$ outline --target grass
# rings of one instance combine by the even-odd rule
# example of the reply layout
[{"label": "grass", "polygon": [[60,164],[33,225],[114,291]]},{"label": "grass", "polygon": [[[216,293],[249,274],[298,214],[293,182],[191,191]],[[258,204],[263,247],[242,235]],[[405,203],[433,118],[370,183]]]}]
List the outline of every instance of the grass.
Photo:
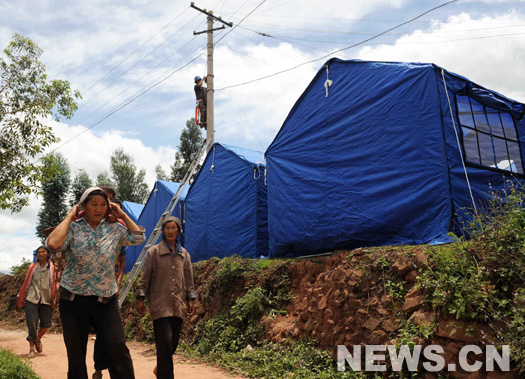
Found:
[{"label": "grass", "polygon": [[27,359],[25,362],[15,354],[8,350],[0,349],[0,378],[11,379],[41,379],[41,377],[35,373],[29,365]]}]

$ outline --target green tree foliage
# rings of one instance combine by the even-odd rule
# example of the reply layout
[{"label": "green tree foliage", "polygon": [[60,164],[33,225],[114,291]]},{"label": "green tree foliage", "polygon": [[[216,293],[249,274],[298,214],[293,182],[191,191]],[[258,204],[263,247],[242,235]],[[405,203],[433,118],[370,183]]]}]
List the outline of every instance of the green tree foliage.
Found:
[{"label": "green tree foliage", "polygon": [[96,184],[96,186],[106,185],[110,185],[113,187],[115,187],[114,183],[111,180],[108,173],[106,172],[102,172],[104,173],[100,173],[97,177]]},{"label": "green tree foliage", "polygon": [[194,118],[186,121],[186,126],[181,133],[179,149],[175,156],[175,161],[171,168],[171,175],[170,179],[177,182],[181,182],[195,157],[196,157],[205,140],[201,133],[200,127],[195,122]]},{"label": "green tree foliage", "polygon": [[45,125],[45,120],[52,116],[58,121],[60,116],[71,118],[77,107],[75,99],[80,97],[79,91],[71,91],[69,82],[60,80],[48,81],[44,66],[39,60],[43,51],[29,39],[15,33],[13,39],[4,51],[5,57],[0,56],[0,208],[17,212],[29,203],[29,194],[39,192],[39,184],[51,177],[49,157],[40,160],[36,158],[44,152],[45,148],[58,141],[50,126]]},{"label": "green tree foliage", "polygon": [[65,217],[69,209],[67,206],[67,199],[71,183],[70,174],[70,169],[67,160],[59,153],[55,153],[51,155],[52,159],[49,161],[51,166],[54,166],[47,169],[55,173],[53,179],[42,181],[43,199],[42,207],[38,213],[37,233],[36,231],[37,236],[44,240],[43,230],[49,227],[53,227],[59,224]]},{"label": "green tree foliage", "polygon": [[12,275],[20,275],[25,274],[29,266],[32,262],[24,257],[21,262],[20,264],[11,266],[10,269]]},{"label": "green tree foliage", "polygon": [[84,169],[80,169],[74,179],[72,184],[71,191],[71,195],[70,206],[72,207],[78,203],[84,191],[88,188],[93,186],[91,179],[87,173]]},{"label": "green tree foliage", "polygon": [[129,201],[143,204],[149,195],[148,187],[144,180],[145,180],[145,170],[141,169],[137,172],[133,157],[125,152],[122,148],[117,148],[113,153],[111,157],[110,169],[114,180],[117,198],[121,201]]},{"label": "green tree foliage", "polygon": [[168,180],[170,179],[159,163],[156,167],[155,165],[155,172],[157,180]]}]

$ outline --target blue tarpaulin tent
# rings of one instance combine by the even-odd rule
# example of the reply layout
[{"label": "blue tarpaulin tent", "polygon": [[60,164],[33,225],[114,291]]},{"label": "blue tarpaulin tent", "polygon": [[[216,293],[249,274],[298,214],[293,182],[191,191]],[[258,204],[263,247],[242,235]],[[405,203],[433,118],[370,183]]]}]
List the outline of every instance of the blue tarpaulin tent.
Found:
[{"label": "blue tarpaulin tent", "polygon": [[[139,217],[137,224],[146,228],[146,241],[147,241],[159,219],[165,211],[174,195],[179,188],[180,183],[161,180],[157,180],[151,193]],[[131,271],[145,244],[127,247],[125,272]],[[183,221],[184,211],[184,201],[188,188],[186,187],[182,194],[181,199],[177,205],[172,215],[178,217]]]},{"label": "blue tarpaulin tent", "polygon": [[264,155],[260,152],[216,143],[211,148],[187,195],[185,205],[185,246],[190,254],[193,262],[214,257],[222,258],[236,254],[246,258],[257,258],[268,253],[267,206],[267,196],[264,171],[265,170]]},{"label": "blue tarpaulin tent", "polygon": [[490,188],[500,189],[508,179],[522,180],[524,174],[523,157],[525,134],[524,105],[432,64],[415,63],[377,62],[331,59],[319,71],[292,109],[266,153],[270,241],[269,246],[271,256],[299,256],[361,246],[436,243],[448,241],[447,232],[458,232],[458,215],[487,197]]},{"label": "blue tarpaulin tent", "polygon": [[145,205],[128,201],[124,201],[122,204],[123,211],[136,223],[137,223],[140,215]]}]

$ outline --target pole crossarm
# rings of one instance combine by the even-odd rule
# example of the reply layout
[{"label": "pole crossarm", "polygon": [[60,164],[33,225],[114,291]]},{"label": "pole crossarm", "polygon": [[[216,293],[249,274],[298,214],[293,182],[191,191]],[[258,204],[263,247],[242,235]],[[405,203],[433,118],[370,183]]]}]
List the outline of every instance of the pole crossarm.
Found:
[{"label": "pole crossarm", "polygon": [[230,27],[234,26],[232,22],[229,22],[229,23],[225,21],[220,17],[215,16],[211,13],[194,5],[194,2],[191,2],[190,6],[195,9],[203,13],[217,21],[218,21]]},{"label": "pole crossarm", "polygon": [[206,33],[215,31],[225,29],[225,26],[221,26],[221,27],[210,29],[212,30],[208,30],[197,32],[196,33],[194,30],[193,35],[197,35]]}]

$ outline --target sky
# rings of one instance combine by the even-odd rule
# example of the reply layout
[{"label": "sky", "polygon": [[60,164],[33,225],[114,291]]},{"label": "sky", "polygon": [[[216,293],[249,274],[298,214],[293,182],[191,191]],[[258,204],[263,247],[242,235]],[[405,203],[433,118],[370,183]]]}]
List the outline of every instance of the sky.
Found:
[{"label": "sky", "polygon": [[[412,0],[198,0],[193,4],[234,25],[214,33],[215,141],[264,152],[278,132],[288,113],[325,61],[331,58],[433,63],[520,102],[525,102],[525,0],[459,0],[445,5],[446,1]],[[4,50],[15,32],[28,37],[44,50],[41,60],[45,65],[48,78],[66,80],[83,95],[74,118],[48,122],[61,142],[49,148],[63,154],[69,162],[73,177],[79,169],[85,169],[94,181],[101,172],[109,172],[110,155],[119,147],[132,156],[138,169],[145,168],[147,185],[152,189],[155,179],[154,167],[159,163],[168,173],[180,141],[180,134],[186,123],[196,113],[192,78],[206,75],[206,34],[193,34],[207,29],[207,16],[190,6],[190,1],[172,0],[86,0],[82,1],[22,0],[0,0],[0,47]],[[10,267],[32,257],[32,252],[40,243],[34,232],[42,199],[33,197],[29,205],[18,214],[0,210],[0,272],[9,272]],[[214,22],[214,29],[221,26],[221,22]]]}]

